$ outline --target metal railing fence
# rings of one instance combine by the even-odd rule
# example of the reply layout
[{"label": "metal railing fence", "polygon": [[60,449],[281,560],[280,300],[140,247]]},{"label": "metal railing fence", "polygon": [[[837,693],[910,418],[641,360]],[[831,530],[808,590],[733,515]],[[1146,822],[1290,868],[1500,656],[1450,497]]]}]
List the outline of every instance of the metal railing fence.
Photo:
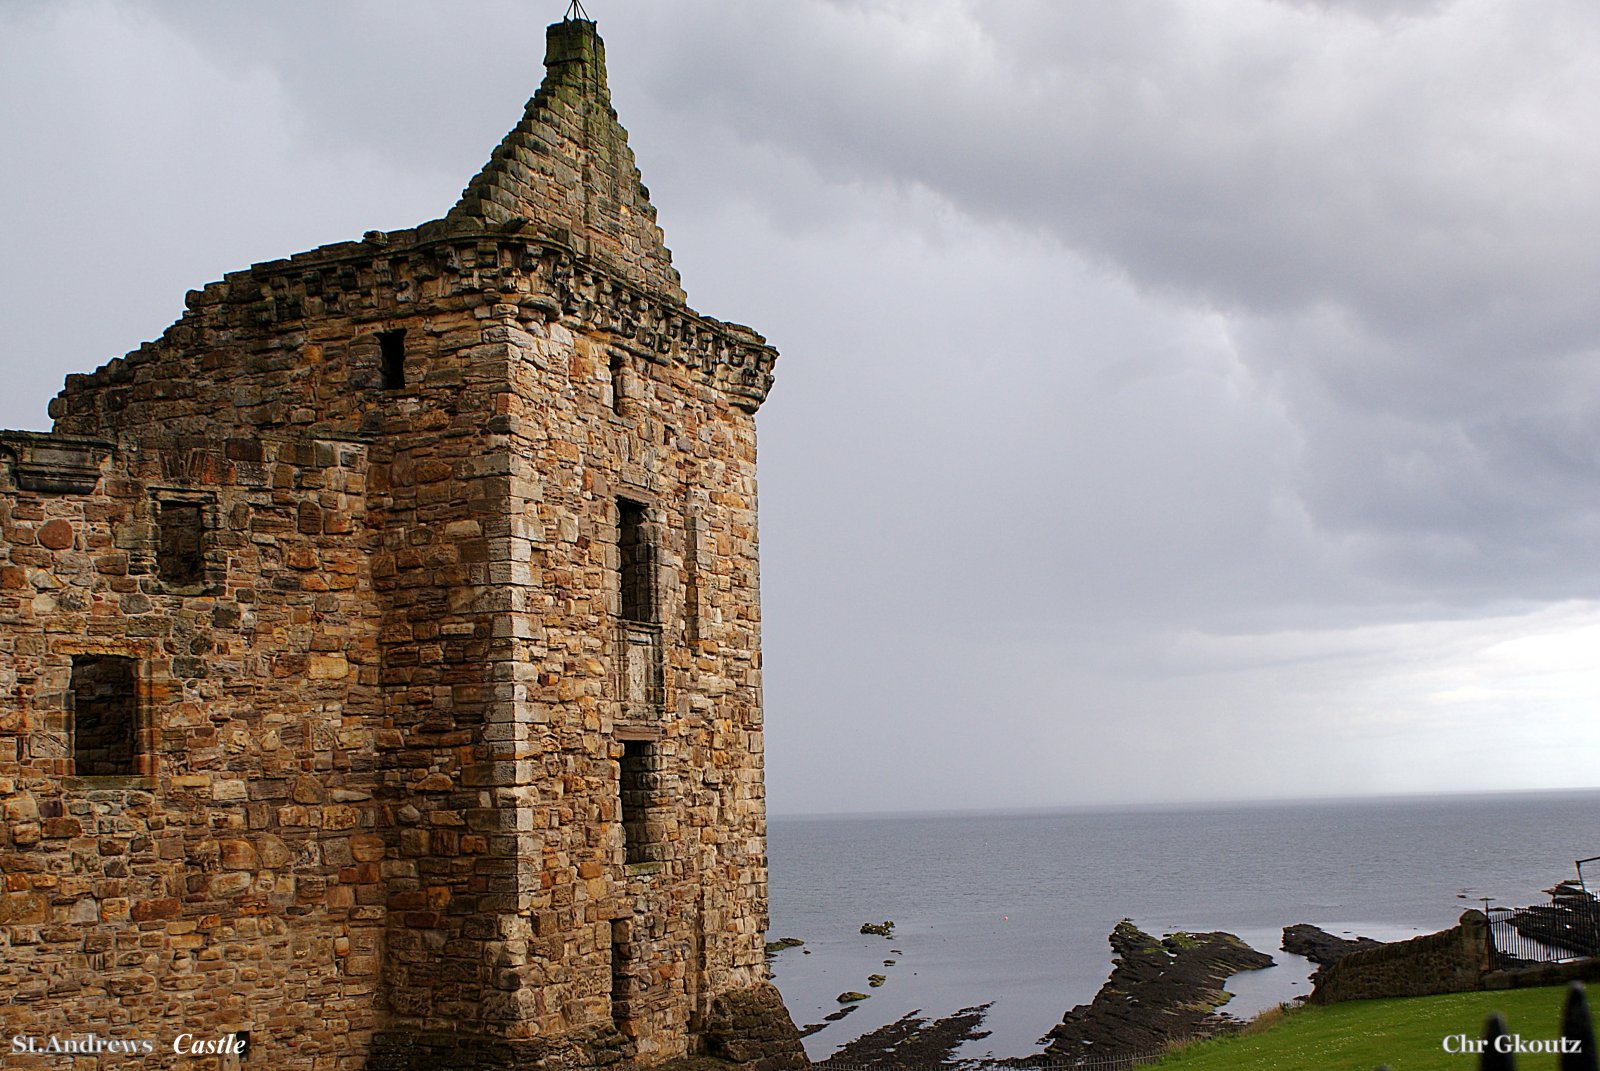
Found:
[{"label": "metal railing fence", "polygon": [[1557,962],[1600,955],[1600,903],[1585,890],[1570,883],[1564,883],[1551,890],[1549,903],[1520,908],[1491,908],[1486,912],[1496,950],[1508,959],[1527,962]]}]

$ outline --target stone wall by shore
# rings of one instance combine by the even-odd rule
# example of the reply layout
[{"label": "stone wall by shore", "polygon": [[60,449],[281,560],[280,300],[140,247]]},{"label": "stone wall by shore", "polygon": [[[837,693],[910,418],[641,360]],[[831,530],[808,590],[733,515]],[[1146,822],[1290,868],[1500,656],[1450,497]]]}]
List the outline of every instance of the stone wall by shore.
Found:
[{"label": "stone wall by shore", "polygon": [[1478,910],[1465,911],[1455,927],[1433,934],[1351,953],[1319,972],[1311,999],[1312,1003],[1333,1003],[1347,1000],[1423,996],[1483,989],[1483,979],[1494,963],[1494,950],[1486,916]]}]

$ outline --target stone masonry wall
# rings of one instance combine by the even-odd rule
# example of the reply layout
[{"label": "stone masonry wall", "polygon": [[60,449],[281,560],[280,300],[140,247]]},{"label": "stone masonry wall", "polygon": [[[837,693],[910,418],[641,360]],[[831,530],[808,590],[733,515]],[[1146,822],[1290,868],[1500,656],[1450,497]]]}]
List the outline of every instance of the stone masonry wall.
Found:
[{"label": "stone masonry wall", "polygon": [[1351,953],[1319,971],[1311,1000],[1317,1003],[1331,1003],[1349,1000],[1433,995],[1479,990],[1495,959],[1486,917],[1481,911],[1469,910],[1462,915],[1458,925],[1445,931]]},{"label": "stone masonry wall", "polygon": [[[428,246],[405,234],[254,269],[191,296],[191,312],[160,341],[88,377],[74,377],[54,407],[61,432],[107,431],[132,448],[166,458],[187,438],[227,439],[236,454],[256,442],[352,441],[364,451],[365,554],[354,567],[369,601],[351,611],[373,630],[370,829],[385,853],[368,868],[384,886],[383,999],[392,1031],[474,1030],[508,1039],[559,1036],[579,1026],[621,1030],[644,1056],[687,1052],[715,994],[764,981],[765,876],[752,400],[765,390],[771,358],[755,336],[649,300],[553,251],[522,239],[450,234]],[[650,825],[657,857],[644,867],[624,864],[619,804],[618,497],[645,501],[657,540],[665,720],[633,729],[652,746],[659,772]],[[405,331],[407,387],[382,387],[379,332]],[[297,533],[318,535],[319,513],[288,500]],[[252,582],[253,561],[230,564],[231,584]],[[386,277],[430,276],[420,285],[371,286]]]},{"label": "stone masonry wall", "polygon": [[[7,993],[6,1034],[152,1038],[167,1045],[183,1031],[248,1031],[266,1053],[293,1050],[303,1066],[352,1067],[376,1022],[383,893],[376,814],[377,623],[365,577],[367,455],[359,443],[234,439],[169,443],[167,452],[89,450],[100,470],[98,494],[41,494],[18,487],[15,446],[0,439],[0,870],[0,993]],[[132,777],[72,777],[69,688],[74,654],[126,655],[136,665],[141,761]],[[157,578],[155,508],[173,497],[203,504],[204,548],[217,580],[205,593],[177,592]],[[60,1058],[11,1054],[7,1066],[58,1066]],[[150,1058],[155,1066],[175,1065],[171,1052]]]},{"label": "stone masonry wall", "polygon": [[[522,519],[512,557],[530,563],[517,596],[531,626],[520,659],[538,671],[520,720],[540,727],[540,745],[519,786],[539,834],[543,871],[533,905],[538,942],[558,969],[530,973],[549,1009],[592,1019],[604,1012],[607,992],[628,1005],[618,1027],[640,1040],[641,1054],[682,1052],[682,1040],[704,1020],[714,993],[764,982],[765,871],[759,687],[754,428],[726,398],[594,334],[577,334],[559,325],[531,324],[515,333],[517,403],[512,516]],[[660,541],[657,574],[665,652],[663,718],[656,724],[631,723],[618,698],[615,644],[619,615],[617,499],[643,502]],[[658,782],[647,821],[650,860],[626,865],[617,791],[619,736],[631,735],[652,747]],[[561,821],[565,809],[580,808],[581,822]],[[616,981],[614,955],[627,961]],[[562,784],[558,797],[539,787]]]}]

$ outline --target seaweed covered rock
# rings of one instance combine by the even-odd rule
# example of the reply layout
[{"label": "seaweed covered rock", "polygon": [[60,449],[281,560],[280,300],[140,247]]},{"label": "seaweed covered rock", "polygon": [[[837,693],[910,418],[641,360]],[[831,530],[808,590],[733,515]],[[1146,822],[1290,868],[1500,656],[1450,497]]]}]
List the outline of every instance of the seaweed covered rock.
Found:
[{"label": "seaweed covered rock", "polygon": [[955,1055],[965,1043],[990,1036],[982,1026],[989,1004],[962,1009],[944,1018],[930,1019],[914,1011],[893,1022],[864,1034],[840,1048],[829,1060],[838,1066],[858,1068],[864,1071],[908,1071],[912,1069],[948,1069],[965,1066]]},{"label": "seaweed covered rock", "polygon": [[1231,998],[1222,984],[1236,972],[1274,966],[1274,959],[1249,947],[1235,935],[1219,932],[1174,934],[1158,939],[1140,930],[1129,920],[1122,920],[1109,936],[1114,955],[1112,974],[1090,1004],[1074,1007],[1049,1034],[1045,1056],[1052,1059],[1075,1059],[1090,1055],[1100,1057],[1157,1052],[1180,1040],[1223,1033],[1240,1025],[1238,1021],[1216,1011]]},{"label": "seaweed covered rock", "polygon": [[778,953],[791,948],[804,946],[805,940],[793,937],[784,937],[774,941],[765,942],[765,954],[769,959]]}]

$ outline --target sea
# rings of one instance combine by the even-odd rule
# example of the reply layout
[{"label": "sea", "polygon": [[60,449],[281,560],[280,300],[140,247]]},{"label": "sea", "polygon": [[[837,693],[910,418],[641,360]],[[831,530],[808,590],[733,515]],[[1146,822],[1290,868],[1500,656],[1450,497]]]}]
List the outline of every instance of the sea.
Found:
[{"label": "sea", "polygon": [[[1545,900],[1542,891],[1575,874],[1575,861],[1600,855],[1600,791],[1130,808],[773,818],[769,819],[770,940],[790,936],[806,942],[772,957],[774,979],[798,1025],[822,1023],[846,990],[869,994],[855,1011],[805,1039],[809,1056],[823,1060],[849,1040],[914,1012],[931,1019],[985,1004],[987,1038],[965,1043],[960,1058],[1017,1057],[1040,1051],[1040,1039],[1070,1008],[1090,1002],[1111,970],[1110,931],[1124,917],[1156,936],[1181,931],[1228,931],[1275,958],[1277,966],[1234,976],[1225,1011],[1242,1018],[1309,992],[1312,963],[1279,950],[1283,926],[1309,922],[1335,934],[1395,941],[1449,927],[1469,907],[1520,906]],[[892,937],[863,935],[861,925],[893,921]],[[1589,864],[1584,875],[1593,887],[1600,864]]]}]

